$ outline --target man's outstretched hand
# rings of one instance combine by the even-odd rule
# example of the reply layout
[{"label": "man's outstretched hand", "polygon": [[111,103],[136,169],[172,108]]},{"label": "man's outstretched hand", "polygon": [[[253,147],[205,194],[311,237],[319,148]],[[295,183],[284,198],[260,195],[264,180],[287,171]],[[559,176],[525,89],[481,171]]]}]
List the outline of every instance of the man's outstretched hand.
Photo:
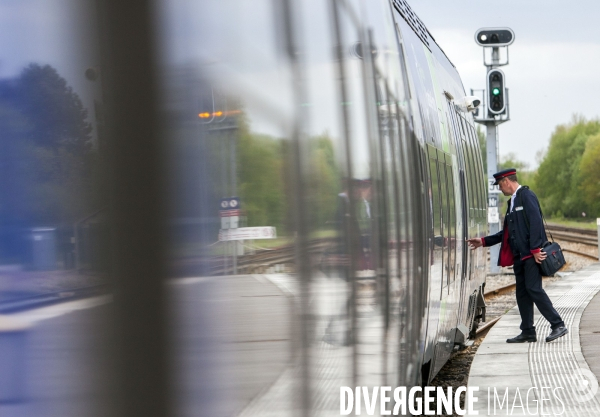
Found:
[{"label": "man's outstretched hand", "polygon": [[483,246],[483,240],[480,238],[474,238],[470,239],[467,239],[467,242],[471,249],[472,250]]}]

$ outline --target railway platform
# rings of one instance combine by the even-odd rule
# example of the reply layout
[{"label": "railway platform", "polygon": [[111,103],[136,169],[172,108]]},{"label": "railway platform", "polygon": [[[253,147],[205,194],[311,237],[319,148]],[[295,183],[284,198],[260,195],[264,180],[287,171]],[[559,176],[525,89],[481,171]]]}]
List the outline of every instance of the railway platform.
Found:
[{"label": "railway platform", "polygon": [[566,417],[577,416],[600,416],[600,395],[598,385],[600,373],[600,263],[595,263],[548,286],[546,291],[569,330],[568,334],[547,344],[544,339],[550,332],[549,324],[536,309],[536,326],[538,341],[534,343],[508,344],[506,339],[519,334],[520,316],[516,306],[507,312],[491,329],[479,347],[471,366],[468,387],[478,387],[474,410],[480,415],[503,415],[526,416],[561,415]]}]

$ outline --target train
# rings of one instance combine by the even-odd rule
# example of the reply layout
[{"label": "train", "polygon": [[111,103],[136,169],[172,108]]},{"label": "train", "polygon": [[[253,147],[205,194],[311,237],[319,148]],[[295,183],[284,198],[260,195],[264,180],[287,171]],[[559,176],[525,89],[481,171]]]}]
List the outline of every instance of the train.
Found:
[{"label": "train", "polygon": [[[287,286],[296,286],[297,307],[292,320],[297,333],[293,356],[308,369],[333,354],[317,348],[321,343],[338,350],[338,366],[349,372],[349,386],[374,385],[412,386],[429,384],[455,350],[468,346],[479,323],[486,320],[484,298],[486,254],[469,250],[465,239],[487,234],[487,185],[472,111],[480,101],[467,95],[456,68],[405,0],[363,2],[342,0],[298,2],[202,2],[164,3],[160,23],[167,36],[162,46],[167,100],[174,124],[167,131],[179,160],[196,167],[172,178],[178,210],[175,245],[189,245],[194,241],[204,248],[214,244],[220,228],[274,227],[281,245],[293,246],[294,258],[275,281],[289,280]],[[222,252],[206,252],[196,270],[184,274],[210,275],[209,262],[225,263],[229,274],[255,244],[246,239],[246,250],[237,242],[222,243]],[[304,373],[299,384],[322,393],[319,369]],[[235,209],[215,220],[216,206],[232,197]],[[200,217],[203,225],[193,229],[182,225],[193,216]]]},{"label": "train", "polygon": [[[478,325],[486,320],[484,294],[487,261],[485,251],[470,251],[465,240],[487,234],[487,185],[473,112],[481,101],[466,94],[458,71],[406,0],[253,0],[159,0],[140,2],[70,0],[38,3],[43,10],[15,3],[15,30],[24,31],[8,59],[0,96],[5,114],[1,138],[0,268],[8,274],[54,270],[54,280],[75,273],[79,284],[102,281],[114,292],[107,326],[70,328],[74,338],[92,331],[99,344],[85,354],[104,351],[115,360],[99,371],[101,385],[111,380],[110,396],[122,415],[163,415],[175,405],[182,415],[286,415],[294,409],[302,415],[339,415],[340,387],[379,386],[427,386],[455,351],[471,344]],[[118,372],[101,374],[112,366]]]}]

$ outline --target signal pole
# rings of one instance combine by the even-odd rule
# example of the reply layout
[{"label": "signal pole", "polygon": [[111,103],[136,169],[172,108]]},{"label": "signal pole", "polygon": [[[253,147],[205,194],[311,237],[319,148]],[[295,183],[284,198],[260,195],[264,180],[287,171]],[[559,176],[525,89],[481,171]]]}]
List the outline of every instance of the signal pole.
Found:
[{"label": "signal pole", "polygon": [[[482,108],[476,114],[475,122],[486,126],[488,192],[488,220],[489,234],[500,232],[500,219],[498,203],[500,192],[498,186],[493,186],[494,179],[492,175],[498,171],[498,125],[510,120],[508,105],[508,91],[506,87],[504,73],[498,68],[508,64],[508,46],[514,42],[514,32],[508,28],[482,28],[475,33],[475,40],[477,44],[483,47],[483,62],[487,69],[486,78],[487,89]],[[498,257],[500,248],[497,245],[490,247],[490,273],[495,274],[500,273],[500,268],[495,261]],[[506,60],[501,63],[500,56],[500,48],[506,48]],[[485,52],[491,50],[491,62],[487,61]]]}]

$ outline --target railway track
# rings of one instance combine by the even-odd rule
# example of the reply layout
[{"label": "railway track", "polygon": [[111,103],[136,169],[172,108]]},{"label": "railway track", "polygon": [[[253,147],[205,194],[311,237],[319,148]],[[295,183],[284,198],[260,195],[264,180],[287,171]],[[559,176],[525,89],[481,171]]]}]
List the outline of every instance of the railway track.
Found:
[{"label": "railway track", "polygon": [[597,231],[593,230],[553,225],[550,225],[547,229],[552,235],[556,240],[562,240],[567,242],[580,243],[585,245],[594,246],[598,246],[598,236]]},{"label": "railway track", "polygon": [[[109,291],[107,285],[103,284],[48,293],[38,294],[26,297],[0,302],[0,314],[15,312],[82,298],[105,294]],[[281,247],[257,252],[257,253],[240,257],[237,265],[238,273],[244,274],[255,273],[264,273],[274,265],[294,263],[294,245],[287,245]],[[547,228],[557,240],[584,244],[588,246],[597,246],[597,231],[591,230],[552,225]],[[229,259],[225,264],[225,259],[221,257],[213,260],[208,268],[210,275],[225,275],[233,272],[233,267]],[[311,242],[310,249],[311,254],[323,253],[332,243],[332,239],[319,239]],[[486,299],[513,291],[516,286],[512,285],[496,289],[485,294]],[[562,251],[598,261],[598,256],[564,247]],[[483,331],[495,321],[492,321],[481,327],[479,331]]]},{"label": "railway track", "polygon": [[597,255],[593,255],[583,252],[570,249],[562,248],[563,253],[564,252],[576,254],[576,255],[584,257],[595,260],[599,260],[598,256]]}]

